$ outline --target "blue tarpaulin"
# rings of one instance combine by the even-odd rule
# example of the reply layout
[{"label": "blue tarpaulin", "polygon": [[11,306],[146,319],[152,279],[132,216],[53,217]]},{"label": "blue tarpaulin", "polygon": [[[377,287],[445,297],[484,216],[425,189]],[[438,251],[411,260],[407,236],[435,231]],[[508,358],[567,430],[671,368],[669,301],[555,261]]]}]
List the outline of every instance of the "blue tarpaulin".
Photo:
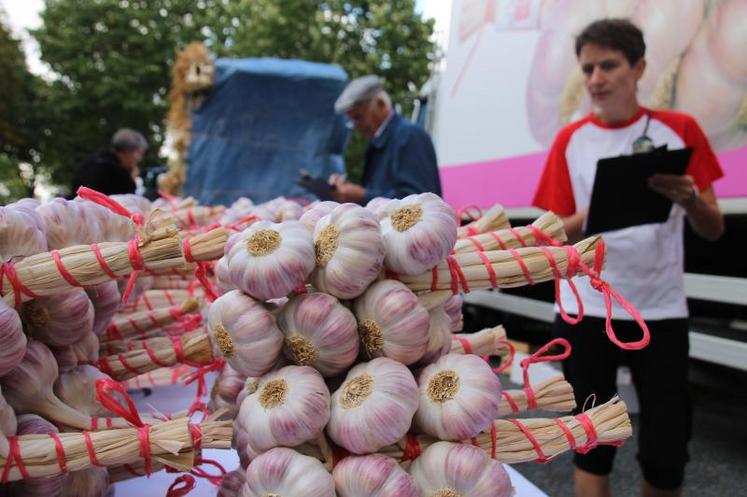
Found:
[{"label": "blue tarpaulin", "polygon": [[256,203],[267,201],[281,195],[292,198],[309,195],[296,184],[300,169],[306,169],[312,176],[326,178],[332,173],[345,171],[342,155],[349,134],[344,117],[334,114],[333,103],[346,85],[347,73],[337,65],[267,58],[221,59],[216,60],[214,85],[204,102],[192,115],[192,132],[188,155],[187,178],[184,191],[204,204],[229,204],[241,196],[249,197]]}]

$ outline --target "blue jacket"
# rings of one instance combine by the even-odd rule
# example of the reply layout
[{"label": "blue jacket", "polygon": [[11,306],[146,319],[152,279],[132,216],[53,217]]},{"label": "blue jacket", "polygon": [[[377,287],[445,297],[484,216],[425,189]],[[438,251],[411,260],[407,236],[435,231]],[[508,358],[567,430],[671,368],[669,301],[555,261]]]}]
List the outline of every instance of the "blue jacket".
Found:
[{"label": "blue jacket", "polygon": [[427,192],[431,192],[441,195],[441,188],[435,151],[431,139],[426,131],[395,113],[381,134],[372,140],[366,151],[363,175],[363,185],[367,192],[363,200],[364,204],[376,197],[401,198],[411,194]]}]

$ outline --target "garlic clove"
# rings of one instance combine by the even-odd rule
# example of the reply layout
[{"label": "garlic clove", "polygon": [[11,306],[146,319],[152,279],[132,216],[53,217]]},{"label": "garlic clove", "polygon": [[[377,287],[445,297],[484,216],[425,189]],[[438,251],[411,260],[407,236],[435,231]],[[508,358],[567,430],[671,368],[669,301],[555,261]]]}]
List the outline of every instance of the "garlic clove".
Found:
[{"label": "garlic clove", "polygon": [[381,221],[381,230],[386,248],[385,264],[387,268],[402,274],[417,275],[433,267],[451,252],[457,239],[457,223],[454,210],[439,197],[431,192],[408,196],[401,200],[394,200],[387,204],[387,215]]},{"label": "garlic clove", "polygon": [[364,351],[368,357],[388,357],[407,365],[417,362],[426,352],[429,337],[430,319],[427,311],[412,292],[401,282],[394,280],[382,280],[371,285],[362,296],[354,301],[354,313],[358,323],[358,329],[362,342]]},{"label": "garlic clove", "polygon": [[441,357],[449,352],[451,348],[451,334],[452,320],[445,310],[445,306],[441,305],[429,311],[430,322],[428,343],[425,353],[418,363],[418,366],[424,366],[433,363]]},{"label": "garlic clove", "polygon": [[335,497],[334,481],[331,475],[318,460],[298,453],[291,449],[283,448],[275,448],[260,456],[250,464],[246,471],[246,477],[240,493],[240,497],[269,497],[273,496],[282,497]]},{"label": "garlic clove", "polygon": [[314,292],[293,297],[280,311],[277,318],[278,326],[285,336],[284,349],[285,356],[297,365],[307,365],[316,369],[325,377],[334,376],[343,372],[355,362],[358,354],[360,341],[358,336],[356,320],[351,311],[342,305],[335,297],[319,292]]},{"label": "garlic clove", "polygon": [[216,299],[208,308],[208,327],[211,338],[221,356],[239,373],[246,376],[259,376],[270,370],[280,354],[283,343],[283,335],[276,326],[275,319],[269,311],[250,297],[237,290],[233,290]]},{"label": "garlic clove", "polygon": [[334,467],[333,476],[338,497],[421,497],[422,495],[413,478],[404,471],[394,459],[378,454],[363,456],[353,456],[345,458]]},{"label": "garlic clove", "polygon": [[415,418],[416,426],[426,433],[442,440],[464,440],[473,437],[490,426],[491,422],[499,416],[499,408],[501,397],[501,385],[499,379],[482,359],[474,355],[447,354],[434,363],[423,369],[418,378],[419,402]]},{"label": "garlic clove", "polygon": [[403,364],[387,358],[378,358],[369,362],[356,365],[349,372],[342,386],[336,390],[332,396],[331,413],[327,432],[335,443],[355,454],[364,454],[376,452],[380,448],[394,443],[403,437],[410,428],[413,416],[417,408],[417,385],[410,371]]},{"label": "garlic clove", "polygon": [[116,281],[109,281],[100,284],[85,288],[85,290],[93,306],[94,313],[93,332],[99,335],[104,332],[114,316],[116,315],[121,306],[121,295]]},{"label": "garlic clove", "polygon": [[23,331],[21,319],[16,311],[0,299],[0,378],[15,368],[23,359],[26,349],[27,339]]},{"label": "garlic clove", "polygon": [[452,333],[460,332],[463,328],[464,322],[462,310],[463,308],[463,297],[459,293],[449,298],[444,305],[444,309],[450,318],[451,324],[450,328]]},{"label": "garlic clove", "polygon": [[25,330],[29,336],[55,347],[63,347],[74,343],[93,330],[94,320],[94,307],[85,290],[81,288],[72,288],[54,295],[38,297],[23,304],[20,312],[24,325]]},{"label": "garlic clove", "polygon": [[482,449],[466,444],[451,443],[442,441],[431,445],[414,461],[409,471],[425,497],[512,497],[515,493],[508,475],[502,464],[489,458]]},{"label": "garlic clove", "polygon": [[333,211],[336,207],[340,205],[338,202],[332,201],[322,201],[318,202],[313,202],[308,209],[307,208],[299,220],[312,234],[317,223],[320,219]]}]

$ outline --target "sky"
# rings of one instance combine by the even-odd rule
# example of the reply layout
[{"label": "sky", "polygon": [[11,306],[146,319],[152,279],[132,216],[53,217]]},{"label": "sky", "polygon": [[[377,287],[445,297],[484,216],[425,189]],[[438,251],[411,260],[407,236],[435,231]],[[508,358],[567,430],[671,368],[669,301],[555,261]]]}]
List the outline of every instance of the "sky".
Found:
[{"label": "sky", "polygon": [[[40,23],[39,12],[44,8],[44,0],[0,0],[0,5],[5,12],[7,21],[14,35],[22,40],[24,49],[29,67],[32,72],[39,75],[49,75],[51,71],[40,61],[38,44],[28,34],[27,30],[38,27]],[[452,2],[448,0],[416,0],[416,8],[427,18],[434,18],[436,22],[435,28],[437,40],[445,50],[448,45],[449,26],[451,6]]]}]

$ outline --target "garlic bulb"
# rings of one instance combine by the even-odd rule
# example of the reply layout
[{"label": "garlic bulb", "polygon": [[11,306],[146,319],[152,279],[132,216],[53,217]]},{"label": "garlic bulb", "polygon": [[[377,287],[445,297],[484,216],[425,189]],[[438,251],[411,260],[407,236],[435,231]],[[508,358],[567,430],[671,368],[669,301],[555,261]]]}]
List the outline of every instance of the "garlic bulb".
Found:
[{"label": "garlic bulb", "polygon": [[298,365],[307,365],[315,368],[325,377],[337,375],[351,366],[357,357],[360,343],[357,331],[357,324],[352,312],[345,307],[334,297],[324,293],[314,292],[293,297],[280,311],[277,318],[278,326],[285,336],[284,347],[285,356]]},{"label": "garlic bulb", "polygon": [[114,194],[109,197],[114,200],[124,207],[133,214],[140,215],[144,217],[148,216],[152,209],[152,202],[147,198],[141,195],[133,194]]},{"label": "garlic bulb", "polygon": [[443,305],[436,307],[429,312],[430,325],[429,330],[429,337],[426,352],[418,363],[420,365],[426,365],[434,362],[441,357],[449,352],[451,348],[451,332],[452,322]]},{"label": "garlic bulb", "polygon": [[11,435],[15,435],[17,430],[17,422],[14,410],[6,401],[0,389],[0,434],[6,436]]},{"label": "garlic bulb", "polygon": [[227,413],[221,416],[221,419],[233,419],[237,415],[239,404],[236,399],[244,387],[245,381],[245,377],[231,368],[230,364],[225,364],[214,383],[210,393],[210,400],[208,404],[208,409],[213,412],[219,409],[226,409]]},{"label": "garlic bulb", "polygon": [[421,497],[422,495],[413,478],[404,471],[394,459],[378,454],[373,455],[346,457],[334,467],[333,476],[338,497]]},{"label": "garlic bulb", "polygon": [[366,353],[370,358],[384,356],[409,365],[417,362],[425,353],[429,337],[430,318],[427,311],[415,295],[401,282],[394,280],[382,280],[371,285],[365,293],[354,302],[354,313],[358,323],[358,329]]},{"label": "garlic bulb", "polygon": [[312,368],[305,366],[287,366],[279,370],[268,373],[261,378],[255,392],[244,399],[240,407],[236,422],[243,426],[249,436],[246,449],[248,453],[256,455],[278,446],[293,447],[318,437],[329,419],[330,405],[330,394],[320,374]]},{"label": "garlic bulb", "polygon": [[81,365],[59,375],[53,386],[53,391],[61,401],[81,412],[90,416],[104,417],[111,416],[111,413],[96,400],[96,381],[100,379],[111,380],[111,378],[94,367],[89,365]]},{"label": "garlic bulb", "polygon": [[442,440],[463,440],[473,437],[490,426],[491,422],[498,417],[501,397],[501,385],[499,379],[482,359],[474,355],[447,354],[434,363],[423,369],[418,379],[419,393],[419,403],[415,419],[416,425],[426,433]]},{"label": "garlic bulb", "polygon": [[93,328],[93,332],[98,335],[104,332],[111,321],[121,306],[121,296],[119,291],[117,282],[113,280],[99,284],[84,289],[93,305],[94,315]]},{"label": "garlic bulb", "polygon": [[[7,485],[8,496],[16,497],[56,497],[62,495],[62,489],[67,476],[61,475],[56,476],[32,478],[11,483]],[[57,433],[60,431],[54,425],[41,417],[31,414],[25,414],[18,417],[18,435],[30,435],[34,434],[43,435],[50,433]],[[0,494],[5,495],[0,491]]]},{"label": "garlic bulb", "polygon": [[14,208],[10,206],[0,207],[0,262],[15,260],[38,253],[47,251],[47,246],[45,234],[41,232],[38,225],[34,219],[34,215],[25,208]]},{"label": "garlic bulb", "polygon": [[108,472],[106,468],[94,467],[79,471],[75,471],[68,474],[64,481],[62,492],[60,497],[103,497],[107,496],[110,489]]},{"label": "garlic bulb", "polygon": [[261,301],[283,297],[304,283],[314,267],[314,247],[308,230],[297,221],[288,221],[277,224],[266,221],[261,221],[254,224],[239,234],[236,242],[227,255],[229,279],[235,286],[251,296]]},{"label": "garlic bulb", "polygon": [[21,320],[17,312],[6,304],[4,300],[0,299],[0,377],[12,370],[20,363],[23,358],[26,348],[27,339],[23,331]]},{"label": "garlic bulb", "polygon": [[222,294],[228,293],[232,290],[236,289],[236,286],[230,281],[229,277],[228,264],[226,256],[219,258],[215,267],[216,279],[216,284],[219,291]]},{"label": "garlic bulb", "polygon": [[244,381],[241,389],[237,395],[235,402],[237,409],[240,407],[244,399],[255,392],[258,388],[261,377],[247,377]]},{"label": "garlic bulb", "polygon": [[428,447],[414,462],[409,471],[425,497],[513,497],[514,491],[509,476],[501,463],[492,459],[481,449],[467,444],[438,442]]},{"label": "garlic bulb", "polygon": [[212,338],[220,353],[235,370],[244,376],[260,376],[271,368],[279,356],[283,342],[283,335],[277,327],[271,313],[250,297],[235,289],[223,295],[213,302],[208,311],[208,328]]},{"label": "garlic bulb", "polygon": [[375,280],[382,270],[385,251],[379,224],[374,216],[356,204],[347,203],[339,206],[318,221],[314,230],[314,246],[316,257],[316,266],[310,280],[315,287],[341,299],[351,299],[360,296],[371,282]]},{"label": "garlic bulb", "polygon": [[453,334],[462,330],[464,325],[463,315],[462,311],[463,307],[463,297],[459,294],[457,294],[448,299],[444,305],[444,309],[449,316],[451,323],[450,329]]},{"label": "garlic bulb", "polygon": [[387,216],[381,220],[381,229],[386,248],[385,266],[401,274],[416,275],[430,269],[443,259],[453,250],[457,237],[457,224],[454,210],[439,197],[431,192],[408,196],[401,200],[393,200],[387,206]]},{"label": "garlic bulb", "polygon": [[240,497],[335,497],[334,481],[331,475],[318,460],[298,453],[291,449],[283,448],[275,448],[258,457],[247,468],[245,481],[241,489]]},{"label": "garlic bulb", "polygon": [[53,295],[40,297],[23,304],[21,308],[21,316],[24,323],[24,328],[29,336],[52,346],[61,347],[75,343],[92,330],[94,321],[94,308],[85,290],[81,288],[72,288]]},{"label": "garlic bulb", "polygon": [[299,220],[311,233],[313,233],[317,222],[323,217],[332,212],[336,207],[340,205],[338,202],[332,201],[321,201],[319,202],[314,202],[302,215]]},{"label": "garlic bulb", "polygon": [[378,358],[369,362],[356,365],[349,371],[344,383],[333,393],[330,420],[326,430],[335,443],[355,454],[364,454],[371,453],[402,438],[410,428],[412,419],[417,407],[417,385],[410,371],[403,364],[387,358]]},{"label": "garlic bulb", "polygon": [[237,469],[226,474],[220,481],[220,486],[218,490],[217,497],[238,497],[242,486],[245,481],[245,471],[242,469]]},{"label": "garlic bulb", "polygon": [[378,220],[383,219],[387,214],[387,208],[390,203],[393,200],[388,198],[382,197],[375,197],[366,204],[365,209],[373,213]]},{"label": "garlic bulb", "polygon": [[68,371],[76,367],[80,364],[87,364],[96,363],[99,359],[99,353],[100,345],[97,335],[91,332],[85,335],[79,340],[73,344],[68,346],[56,348],[52,348],[58,367],[59,371],[63,372]]}]

